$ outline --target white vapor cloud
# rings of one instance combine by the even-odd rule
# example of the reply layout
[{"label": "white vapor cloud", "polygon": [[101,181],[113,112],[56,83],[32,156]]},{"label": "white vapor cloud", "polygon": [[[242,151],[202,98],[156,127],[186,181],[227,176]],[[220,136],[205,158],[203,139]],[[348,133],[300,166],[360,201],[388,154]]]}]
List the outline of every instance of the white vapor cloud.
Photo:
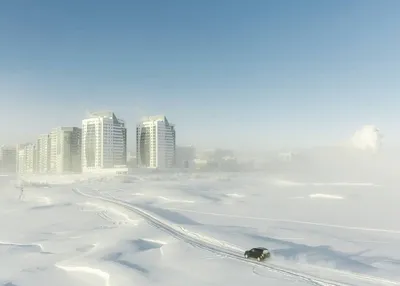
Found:
[{"label": "white vapor cloud", "polygon": [[354,147],[358,149],[365,150],[369,150],[376,151],[380,149],[382,141],[383,136],[380,131],[376,126],[372,125],[366,125],[361,128],[361,129],[356,131],[351,139],[353,146]]}]

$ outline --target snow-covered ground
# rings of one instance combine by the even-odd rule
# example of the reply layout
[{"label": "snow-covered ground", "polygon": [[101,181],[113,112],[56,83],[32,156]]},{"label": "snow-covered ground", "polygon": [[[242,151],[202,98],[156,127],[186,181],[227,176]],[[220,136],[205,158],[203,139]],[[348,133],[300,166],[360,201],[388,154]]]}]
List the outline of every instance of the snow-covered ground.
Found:
[{"label": "snow-covered ground", "polygon": [[[48,187],[26,187],[20,200],[20,190],[15,187],[15,177],[0,176],[1,195],[0,200],[0,285],[15,286],[40,285],[101,285],[114,286],[137,285],[242,285],[250,283],[254,285],[400,285],[400,193],[395,186],[367,181],[348,182],[298,181],[282,176],[276,177],[262,173],[232,174],[132,174],[127,178],[110,178],[102,180],[63,177],[59,184]],[[272,255],[268,261],[260,262],[244,259],[243,251],[256,246],[270,248]],[[38,177],[37,181],[54,182]]]}]

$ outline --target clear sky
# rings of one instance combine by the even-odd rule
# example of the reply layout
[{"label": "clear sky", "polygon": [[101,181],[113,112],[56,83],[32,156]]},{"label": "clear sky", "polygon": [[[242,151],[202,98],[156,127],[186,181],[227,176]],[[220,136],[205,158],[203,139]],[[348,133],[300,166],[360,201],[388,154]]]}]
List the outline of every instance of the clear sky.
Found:
[{"label": "clear sky", "polygon": [[363,124],[375,124],[381,129],[387,142],[400,142],[400,0],[340,0],[330,1],[312,0],[144,0],[140,1],[128,0],[109,1],[103,0],[34,1],[10,0],[0,2],[0,143],[14,143],[35,140],[36,136],[58,126],[79,126],[87,111],[109,109],[127,121],[129,136],[129,149],[134,148],[135,122],[143,115],[165,114],[170,121],[176,124],[178,144],[195,144],[201,147],[262,148],[327,145],[346,139]]}]

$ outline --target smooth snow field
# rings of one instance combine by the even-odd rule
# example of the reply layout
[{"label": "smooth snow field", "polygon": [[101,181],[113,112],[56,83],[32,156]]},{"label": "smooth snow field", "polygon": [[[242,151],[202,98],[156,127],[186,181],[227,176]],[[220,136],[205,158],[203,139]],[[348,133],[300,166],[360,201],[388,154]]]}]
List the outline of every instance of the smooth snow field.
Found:
[{"label": "smooth snow field", "polygon": [[[72,286],[88,285],[99,286],[154,285],[188,286],[202,285],[334,285],[339,286],[400,285],[400,193],[398,188],[369,181],[300,181],[282,177],[278,179],[261,173],[179,174],[152,173],[102,179],[66,178],[37,178],[37,182],[48,181],[50,186],[26,186],[21,199],[15,176],[0,176],[0,285],[15,286],[42,285]],[[271,257],[263,262],[243,258],[244,250],[258,246],[267,247],[271,252]]]}]

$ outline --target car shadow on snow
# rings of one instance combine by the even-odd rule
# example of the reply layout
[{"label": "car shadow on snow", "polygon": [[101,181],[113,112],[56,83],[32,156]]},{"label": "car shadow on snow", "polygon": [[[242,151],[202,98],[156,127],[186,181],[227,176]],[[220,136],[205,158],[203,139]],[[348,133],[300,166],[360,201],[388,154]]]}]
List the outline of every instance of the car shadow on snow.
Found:
[{"label": "car shadow on snow", "polygon": [[334,250],[329,246],[325,245],[315,246],[306,245],[259,235],[249,235],[251,238],[278,245],[285,246],[285,248],[271,250],[271,254],[276,257],[282,257],[286,260],[298,261],[302,257],[304,257],[308,263],[317,265],[324,264],[332,264],[336,269],[350,271],[348,270],[361,273],[368,273],[379,270],[377,268],[357,260],[363,254],[370,250],[366,250],[356,253],[346,253]]}]

